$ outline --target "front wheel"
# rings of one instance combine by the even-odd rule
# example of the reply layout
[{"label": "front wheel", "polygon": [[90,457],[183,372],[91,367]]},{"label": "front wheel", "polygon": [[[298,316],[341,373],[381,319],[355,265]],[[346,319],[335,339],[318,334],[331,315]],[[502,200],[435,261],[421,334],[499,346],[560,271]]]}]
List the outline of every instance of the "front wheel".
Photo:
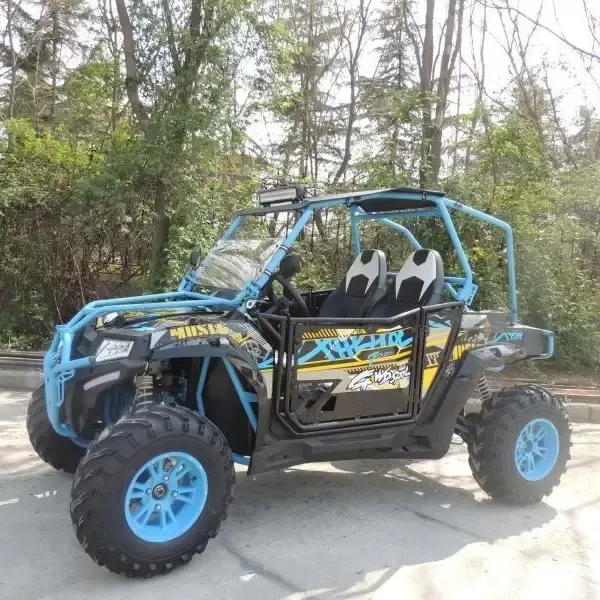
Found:
[{"label": "front wheel", "polygon": [[469,464],[476,481],[491,497],[508,503],[525,505],[538,502],[558,484],[570,457],[571,431],[569,417],[562,403],[546,390],[538,386],[528,385],[504,389],[484,403],[474,430],[474,438],[469,446]]},{"label": "front wheel", "polygon": [[44,385],[40,385],[33,393],[28,406],[26,421],[27,430],[32,446],[40,458],[57,470],[62,470],[68,473],[74,473],[86,450],[73,442],[70,438],[62,436],[55,431],[48,417],[46,405]]},{"label": "front wheel", "polygon": [[222,433],[207,419],[187,409],[143,403],[131,413],[121,418],[93,443],[78,468],[72,489],[71,516],[78,539],[87,553],[98,563],[117,573],[138,577],[146,577],[167,572],[175,567],[190,561],[195,553],[203,552],[210,538],[215,537],[222,521],[226,518],[228,506],[232,498],[235,474],[231,452]]}]

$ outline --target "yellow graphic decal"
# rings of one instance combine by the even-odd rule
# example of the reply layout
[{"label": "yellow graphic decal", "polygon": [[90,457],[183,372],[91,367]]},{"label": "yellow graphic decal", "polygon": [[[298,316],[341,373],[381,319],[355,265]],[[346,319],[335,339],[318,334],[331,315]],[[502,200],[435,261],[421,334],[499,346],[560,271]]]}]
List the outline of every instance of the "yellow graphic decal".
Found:
[{"label": "yellow graphic decal", "polygon": [[[426,338],[425,359],[425,366],[422,371],[421,394],[422,398],[430,387],[436,376],[439,370],[439,364],[444,353],[451,330],[450,327],[431,328]],[[433,355],[437,352],[437,356]]]},{"label": "yellow graphic decal", "polygon": [[432,383],[439,369],[438,365],[433,367],[428,367],[423,370],[422,387],[422,395],[428,390]]},{"label": "yellow graphic decal", "polygon": [[344,359],[337,361],[320,361],[310,362],[298,367],[298,372],[302,373],[327,370],[332,369],[340,369],[349,368],[354,369],[379,363],[390,363],[408,357],[412,354],[412,346],[401,350],[396,354],[382,357],[377,359],[369,360],[361,360],[356,357],[350,360]]},{"label": "yellow graphic decal", "polygon": [[363,335],[366,333],[364,329],[343,329],[325,328],[327,329],[322,329],[303,332],[302,337],[303,340],[310,340],[334,338],[344,338],[353,335]]},{"label": "yellow graphic decal", "polygon": [[188,339],[194,337],[218,335],[227,335],[237,340],[236,335],[239,340],[243,339],[243,334],[233,332],[227,327],[218,323],[216,324],[204,324],[181,326],[169,329],[169,334],[174,338],[181,340]]},{"label": "yellow graphic decal", "polygon": [[[426,367],[423,371],[421,394],[422,397],[429,389],[439,370],[439,364],[436,364]],[[468,350],[479,346],[479,344],[473,343],[467,343],[465,344],[457,344],[452,351],[451,360],[457,360],[461,359],[464,353]],[[429,348],[425,349],[427,354]]]}]

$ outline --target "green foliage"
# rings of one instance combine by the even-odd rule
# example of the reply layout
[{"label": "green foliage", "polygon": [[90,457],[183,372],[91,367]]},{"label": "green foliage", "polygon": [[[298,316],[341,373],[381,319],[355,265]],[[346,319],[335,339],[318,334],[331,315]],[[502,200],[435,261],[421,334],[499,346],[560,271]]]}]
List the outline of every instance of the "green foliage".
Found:
[{"label": "green foliage", "polygon": [[[238,208],[249,205],[262,177],[277,175],[276,180],[302,179],[317,191],[342,191],[320,181],[335,174],[343,155],[348,110],[345,103],[348,62],[343,41],[351,24],[340,7],[326,0],[284,2],[237,0],[125,2],[133,28],[139,107],[132,100],[131,77],[127,79],[122,24],[104,3],[94,15],[78,0],[44,3],[39,20],[19,7],[13,18],[16,46],[27,50],[19,59],[11,92],[11,49],[3,45],[0,61],[7,70],[0,100],[4,118],[0,146],[0,346],[43,348],[56,322],[66,321],[83,303],[99,298],[175,287],[192,247],[205,254]],[[521,321],[558,332],[557,357],[564,364],[598,366],[600,359],[600,123],[592,109],[584,107],[566,136],[561,130],[550,97],[533,70],[496,103],[488,105],[483,96],[466,112],[446,117],[444,143],[449,142],[450,123],[457,127],[456,147],[448,149],[441,187],[452,196],[508,221],[515,232]],[[415,185],[419,175],[422,111],[417,58],[412,47],[421,34],[411,15],[412,3],[390,0],[383,3],[367,34],[376,74],[359,73],[357,117],[352,135],[352,158],[342,181],[353,181],[345,189]],[[335,287],[348,267],[352,252],[346,211],[329,210],[307,226],[296,250],[305,259],[296,283],[303,289]],[[456,223],[479,286],[479,308],[507,309],[506,261],[502,236],[490,228],[457,215]],[[411,249],[401,236],[378,223],[362,223],[363,247],[379,247],[388,254],[391,268],[398,269]],[[443,224],[429,219],[410,221],[410,228],[423,245],[441,251],[447,274],[461,273]],[[262,116],[274,140],[265,154],[248,134],[253,115]],[[90,39],[82,46],[77,31],[90,30]],[[193,25],[192,8],[200,7],[199,20]]]}]

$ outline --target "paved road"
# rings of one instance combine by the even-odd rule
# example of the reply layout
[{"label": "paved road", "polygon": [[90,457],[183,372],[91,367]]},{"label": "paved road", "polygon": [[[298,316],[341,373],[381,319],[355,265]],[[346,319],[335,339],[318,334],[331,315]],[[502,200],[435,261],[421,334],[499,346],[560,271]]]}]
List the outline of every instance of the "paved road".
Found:
[{"label": "paved road", "polygon": [[95,565],[79,547],[72,532],[68,512],[70,477],[56,472],[41,462],[29,447],[24,425],[27,398],[24,393],[0,392],[0,598],[14,600],[52,599],[69,600],[141,600],[178,597],[196,599],[258,600],[316,598],[429,600],[448,599],[521,599],[600,599],[600,425],[576,426],[572,462],[562,484],[546,502],[530,508],[510,508],[490,502],[471,479],[464,447],[455,447],[444,460],[435,462],[361,461],[300,467],[251,479],[239,474],[235,501],[224,528],[202,557],[197,557],[188,567],[161,578],[145,581],[122,579]]}]

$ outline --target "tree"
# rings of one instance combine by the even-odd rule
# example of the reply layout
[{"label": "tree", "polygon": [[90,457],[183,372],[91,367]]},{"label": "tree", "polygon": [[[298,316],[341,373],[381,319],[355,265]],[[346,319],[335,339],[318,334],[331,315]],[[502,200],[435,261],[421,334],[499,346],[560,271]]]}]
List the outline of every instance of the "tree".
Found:
[{"label": "tree", "polygon": [[0,59],[10,70],[10,82],[8,93],[6,113],[11,117],[21,117],[32,118],[40,125],[52,123],[62,77],[66,69],[66,59],[77,51],[78,43],[75,23],[83,24],[87,18],[87,11],[81,0],[42,0],[32,5],[27,4],[26,10],[20,2],[8,0],[5,7],[6,29],[8,44],[0,43]]},{"label": "tree", "polygon": [[[442,141],[450,85],[459,51],[462,43],[462,32],[465,0],[449,0],[445,21],[442,30],[446,32],[443,36],[443,47],[439,70],[436,81],[434,53],[434,20],[435,0],[427,0],[423,37],[411,33],[411,39],[417,59],[420,78],[420,96],[422,111],[421,151],[419,177],[421,187],[437,187],[441,165]],[[407,11],[412,10],[407,5]]]},{"label": "tree", "polygon": [[372,13],[370,0],[359,0],[358,8],[353,11],[342,9],[336,4],[336,9],[340,26],[340,31],[344,44],[342,50],[343,62],[347,70],[350,99],[348,104],[342,157],[341,162],[332,179],[332,184],[336,185],[346,174],[351,158],[355,124],[358,117],[360,97],[360,61],[364,50],[365,40],[368,30],[368,22]]}]

